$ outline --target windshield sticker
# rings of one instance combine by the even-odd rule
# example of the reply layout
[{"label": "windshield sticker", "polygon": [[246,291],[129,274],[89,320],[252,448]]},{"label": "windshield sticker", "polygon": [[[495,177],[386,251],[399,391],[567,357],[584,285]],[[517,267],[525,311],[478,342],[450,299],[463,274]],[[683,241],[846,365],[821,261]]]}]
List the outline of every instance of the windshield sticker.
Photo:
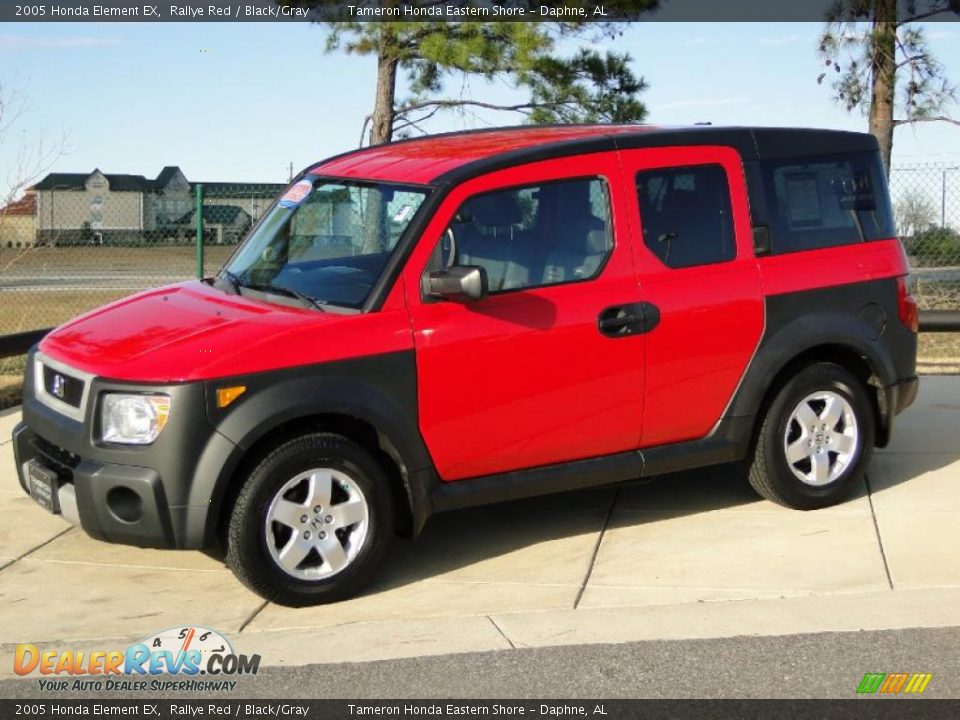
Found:
[{"label": "windshield sticker", "polygon": [[404,222],[408,218],[412,211],[412,207],[408,204],[402,206],[399,210],[394,216],[393,219],[394,222],[399,223]]},{"label": "windshield sticker", "polygon": [[293,208],[299,205],[307,198],[312,190],[313,186],[311,181],[304,179],[289,187],[280,200],[279,205],[285,208]]}]

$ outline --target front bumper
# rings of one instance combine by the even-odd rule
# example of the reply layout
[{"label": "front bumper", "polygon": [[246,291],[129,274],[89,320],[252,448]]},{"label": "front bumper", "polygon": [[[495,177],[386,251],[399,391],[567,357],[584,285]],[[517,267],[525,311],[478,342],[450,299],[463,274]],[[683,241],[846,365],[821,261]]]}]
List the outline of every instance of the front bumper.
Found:
[{"label": "front bumper", "polygon": [[[83,405],[71,414],[64,413],[56,405],[37,396],[44,391],[35,382],[36,364],[32,353],[28,360],[24,387],[23,420],[13,431],[13,446],[19,481],[27,492],[24,464],[32,460],[57,473],[59,503],[64,518],[82,527],[89,535],[102,540],[155,548],[198,548],[210,545],[210,478],[217,476],[238,448],[215,430],[207,418],[204,384],[134,385],[91,377]],[[172,408],[169,422],[157,440],[149,446],[125,446],[100,442],[99,419],[100,398],[105,392],[132,392],[170,394]]]},{"label": "front bumper", "polygon": [[21,422],[13,431],[14,453],[21,485],[27,490],[24,465],[31,460],[37,460],[45,467],[56,471],[60,485],[58,492],[58,504],[65,519],[80,526],[89,534],[98,539],[147,547],[173,548],[178,546],[173,529],[172,511],[159,474],[153,469],[104,463],[72,455],[45,438],[32,431],[26,423]]}]

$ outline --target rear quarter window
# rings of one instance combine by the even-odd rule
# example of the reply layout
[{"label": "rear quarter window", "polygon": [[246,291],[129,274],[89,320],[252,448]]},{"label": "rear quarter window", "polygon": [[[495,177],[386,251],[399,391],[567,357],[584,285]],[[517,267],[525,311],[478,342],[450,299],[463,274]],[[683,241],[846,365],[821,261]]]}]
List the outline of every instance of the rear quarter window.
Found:
[{"label": "rear quarter window", "polygon": [[886,181],[879,155],[875,153],[852,153],[852,154],[766,160],[761,162],[772,237],[772,252],[776,254],[846,245],[896,236]]}]

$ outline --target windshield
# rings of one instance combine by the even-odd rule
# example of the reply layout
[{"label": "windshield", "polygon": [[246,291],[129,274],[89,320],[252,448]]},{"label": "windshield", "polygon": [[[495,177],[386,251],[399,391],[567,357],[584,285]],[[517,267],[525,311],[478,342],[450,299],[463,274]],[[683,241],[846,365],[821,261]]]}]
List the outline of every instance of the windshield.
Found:
[{"label": "windshield", "polygon": [[327,304],[360,309],[383,270],[392,251],[426,197],[426,190],[383,184],[354,183],[307,177],[290,186],[281,198],[229,262],[224,273],[235,286],[305,300],[314,305]]}]

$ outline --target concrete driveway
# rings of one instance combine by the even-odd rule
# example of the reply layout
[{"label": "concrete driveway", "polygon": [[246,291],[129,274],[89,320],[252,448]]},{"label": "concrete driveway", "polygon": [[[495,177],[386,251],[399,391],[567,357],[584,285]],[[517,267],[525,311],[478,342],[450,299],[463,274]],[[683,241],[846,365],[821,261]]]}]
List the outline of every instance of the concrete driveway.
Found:
[{"label": "concrete driveway", "polygon": [[892,446],[875,454],[865,485],[844,505],[808,513],[791,511],[758,499],[735,469],[727,467],[667,476],[645,485],[572,493],[436,516],[416,544],[398,540],[376,585],[360,598],[330,606],[295,610],[267,604],[241,586],[219,561],[199,553],[145,550],[97,542],[41,509],[22,493],[14,474],[10,431],[19,417],[15,410],[0,414],[0,674],[11,674],[13,644],[23,642],[80,649],[142,638],[162,628],[191,624],[212,627],[229,636],[241,652],[260,652],[266,665],[338,662],[551,645],[960,625],[960,377],[925,377],[917,403],[900,418]]}]

